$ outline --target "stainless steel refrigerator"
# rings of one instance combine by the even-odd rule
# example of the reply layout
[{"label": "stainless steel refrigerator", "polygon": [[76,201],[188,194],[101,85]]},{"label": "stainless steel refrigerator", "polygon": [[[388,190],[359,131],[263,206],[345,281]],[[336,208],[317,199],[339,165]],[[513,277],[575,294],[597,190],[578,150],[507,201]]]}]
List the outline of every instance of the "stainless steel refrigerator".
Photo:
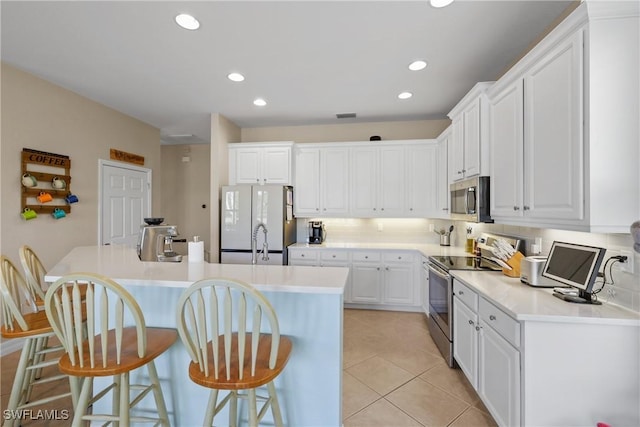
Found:
[{"label": "stainless steel refrigerator", "polygon": [[[284,265],[288,264],[288,255],[287,246],[295,242],[296,236],[296,228],[293,216],[293,188],[289,186],[273,185],[236,185],[222,187],[221,202],[221,220],[220,229],[221,241],[220,262],[228,264],[252,264],[252,242],[254,235],[257,252],[257,264],[277,264]],[[268,249],[268,261],[264,253]]]}]

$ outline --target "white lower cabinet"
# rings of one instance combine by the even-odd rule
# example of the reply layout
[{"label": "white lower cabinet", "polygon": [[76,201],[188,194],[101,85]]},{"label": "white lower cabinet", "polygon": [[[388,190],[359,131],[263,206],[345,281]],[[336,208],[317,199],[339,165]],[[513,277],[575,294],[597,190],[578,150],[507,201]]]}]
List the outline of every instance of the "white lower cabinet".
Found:
[{"label": "white lower cabinet", "polygon": [[454,357],[468,379],[499,426],[520,426],[520,379],[521,375],[520,362],[520,324],[468,287],[454,279]]},{"label": "white lower cabinet", "polygon": [[351,303],[381,304],[382,300],[382,281],[380,252],[357,251],[352,254],[352,263],[351,270],[352,284]]},{"label": "white lower cabinet", "polygon": [[344,303],[369,305],[383,308],[387,307],[399,310],[421,311],[422,306],[420,274],[422,270],[420,263],[421,258],[412,251],[349,249],[329,249],[299,248],[291,247],[289,251],[289,265],[350,267],[350,273],[344,296]]}]

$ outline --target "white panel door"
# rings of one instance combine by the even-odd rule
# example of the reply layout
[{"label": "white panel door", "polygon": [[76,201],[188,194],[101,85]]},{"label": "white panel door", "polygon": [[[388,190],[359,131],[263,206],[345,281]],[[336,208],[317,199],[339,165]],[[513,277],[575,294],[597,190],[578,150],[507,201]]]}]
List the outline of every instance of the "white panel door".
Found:
[{"label": "white panel door", "polygon": [[320,212],[320,149],[316,148],[300,148],[296,150],[295,169],[294,207],[296,216],[317,216]]},{"label": "white panel door", "polygon": [[140,227],[144,222],[143,218],[150,217],[151,193],[151,171],[147,169],[130,167],[103,163],[101,167],[101,231],[100,240],[101,244],[124,244],[132,247],[136,246],[139,234]]},{"label": "white panel door", "polygon": [[380,177],[378,205],[378,212],[377,216],[391,216],[402,217],[404,213],[405,197],[405,154],[404,147],[381,147],[379,158],[380,171],[379,173]]},{"label": "white panel door", "polygon": [[534,66],[525,77],[524,164],[524,207],[525,215],[534,218],[582,219],[584,215],[583,203],[584,195],[583,110],[583,55],[582,32],[577,32],[574,36],[559,45]]},{"label": "white panel door", "polygon": [[323,149],[320,173],[321,178],[322,214],[347,214],[349,210],[348,199],[349,201],[349,181],[348,177],[349,165],[349,153],[347,148],[329,148],[324,150]]},{"label": "white panel door", "polygon": [[523,81],[519,80],[490,100],[490,138],[491,166],[491,214],[497,216],[522,216],[523,192]]}]

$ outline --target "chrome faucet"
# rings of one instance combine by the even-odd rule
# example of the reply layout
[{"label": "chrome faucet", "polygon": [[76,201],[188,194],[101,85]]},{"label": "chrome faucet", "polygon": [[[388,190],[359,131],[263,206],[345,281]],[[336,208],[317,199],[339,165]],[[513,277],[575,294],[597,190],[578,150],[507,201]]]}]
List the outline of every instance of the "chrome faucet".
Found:
[{"label": "chrome faucet", "polygon": [[257,264],[257,235],[260,228],[264,229],[263,230],[264,236],[264,241],[261,253],[262,255],[261,259],[264,261],[269,261],[268,252],[267,234],[268,232],[266,226],[262,223],[258,223],[255,227],[253,231],[252,238],[252,264]]}]

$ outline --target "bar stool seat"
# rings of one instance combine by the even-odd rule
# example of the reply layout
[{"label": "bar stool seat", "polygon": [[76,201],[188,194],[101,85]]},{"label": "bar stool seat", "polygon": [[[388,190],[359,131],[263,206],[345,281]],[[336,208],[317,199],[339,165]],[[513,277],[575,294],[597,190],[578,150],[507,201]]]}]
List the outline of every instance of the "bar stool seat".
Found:
[{"label": "bar stool seat", "polygon": [[[189,365],[189,377],[195,383],[211,389],[203,425],[212,427],[214,416],[229,404],[229,426],[237,426],[239,415],[237,409],[238,399],[246,399],[248,403],[248,426],[256,426],[270,407],[275,426],[282,426],[283,422],[274,381],[281,374],[287,363],[293,348],[292,341],[287,337],[281,336],[275,311],[267,299],[249,284],[229,279],[203,279],[190,286],[179,298],[177,316],[178,332],[192,360]],[[256,388],[267,385],[268,396],[258,396]],[[218,390],[228,391],[227,395],[218,403]],[[261,331],[264,317],[266,328],[266,332]],[[257,400],[263,402],[258,412]]]}]

